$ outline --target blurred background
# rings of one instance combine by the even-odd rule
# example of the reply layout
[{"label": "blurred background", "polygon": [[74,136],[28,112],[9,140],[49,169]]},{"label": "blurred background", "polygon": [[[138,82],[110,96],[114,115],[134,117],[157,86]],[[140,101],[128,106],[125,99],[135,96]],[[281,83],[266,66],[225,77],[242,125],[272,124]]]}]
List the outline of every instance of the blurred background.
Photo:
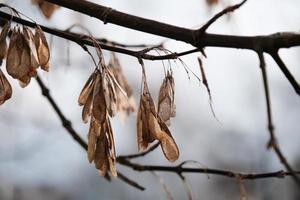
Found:
[{"label": "blurred background", "polygon": [[[172,63],[176,87],[175,99],[177,108],[177,116],[171,120],[171,131],[179,147],[181,155],[175,165],[185,160],[195,160],[202,164],[188,165],[248,172],[264,172],[284,169],[273,151],[265,148],[270,136],[267,130],[266,108],[261,75],[257,55],[247,50],[216,48],[206,48],[207,59],[203,60],[206,73],[212,94],[214,110],[220,122],[214,119],[210,109],[206,88],[193,76],[189,79],[181,63]],[[71,199],[164,199],[168,198],[158,179],[149,172],[137,172],[117,164],[117,169],[147,188],[142,192],[114,178],[111,183],[99,176],[93,165],[89,164],[86,153],[68,134],[48,102],[41,94],[40,89],[34,79],[25,89],[20,88],[17,81],[8,78],[13,88],[13,97],[0,108],[0,200]],[[40,72],[41,76],[64,113],[72,122],[75,128],[85,140],[89,127],[81,122],[81,109],[78,105],[77,98],[85,82],[93,70],[93,64],[90,58],[78,45],[47,34],[47,38],[51,45],[50,73]],[[250,0],[232,15],[223,17],[209,28],[208,32],[214,33],[240,35],[261,35],[284,31],[300,32],[300,1],[294,0],[281,1],[277,0]],[[188,28],[198,28],[217,12],[227,5],[240,1],[224,0],[210,8],[204,0],[191,0],[187,1],[173,0],[156,1],[122,0],[93,0],[93,2],[135,15]],[[300,145],[300,99],[272,59],[266,54],[266,60],[270,84],[274,122],[280,146],[289,161],[296,169],[300,169],[299,149]],[[105,25],[97,20],[63,8],[56,11],[50,20],[46,20],[37,8],[28,0],[8,0],[0,2],[8,4],[34,19],[40,24],[61,29],[65,29],[75,23],[82,24],[92,32],[95,36],[127,44],[157,44],[166,39],[109,24]],[[194,199],[239,199],[239,188],[236,180],[212,175],[200,174],[185,174],[193,192]],[[244,182],[249,199],[300,199],[299,188],[288,178],[282,179],[273,178]],[[137,152],[136,135],[136,115],[130,115],[123,124],[118,116],[112,120],[117,156]],[[133,88],[137,103],[139,97],[141,77],[141,69],[136,59],[125,55],[117,54],[126,75]],[[162,61],[145,61],[148,80],[153,97],[157,99],[159,87],[164,76]],[[170,173],[157,173],[164,181],[175,199],[188,199],[182,181],[177,175]],[[300,47],[280,50],[280,55],[296,78],[300,83]],[[161,149],[157,148],[153,153],[134,161],[144,164],[171,165],[163,156]],[[164,47],[173,51],[179,52],[191,49],[191,45],[167,39]],[[183,61],[200,77],[200,72],[197,59],[198,53],[182,57]],[[110,53],[104,51],[108,63]]]}]

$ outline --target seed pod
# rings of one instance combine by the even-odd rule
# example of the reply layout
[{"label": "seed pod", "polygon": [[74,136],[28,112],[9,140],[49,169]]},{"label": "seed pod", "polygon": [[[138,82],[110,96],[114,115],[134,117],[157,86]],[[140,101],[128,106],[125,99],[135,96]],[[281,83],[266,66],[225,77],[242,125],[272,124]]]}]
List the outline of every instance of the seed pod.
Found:
[{"label": "seed pod", "polygon": [[162,84],[160,88],[159,94],[158,107],[158,114],[163,121],[169,126],[170,124],[170,119],[171,117],[175,117],[176,113],[174,101],[175,84],[174,81],[172,74],[168,71],[167,75],[164,79]]},{"label": "seed pod", "polygon": [[37,51],[35,45],[34,36],[32,32],[29,28],[25,27],[26,28],[23,28],[24,37],[27,45],[30,51],[30,65],[32,69],[31,70],[35,71],[39,66],[38,58],[37,53]]},{"label": "seed pod", "polygon": [[159,140],[162,149],[165,156],[169,161],[173,162],[178,159],[179,155],[179,151],[175,141],[172,136],[167,126],[164,122],[158,115],[156,112],[154,103],[149,91],[146,81],[144,80],[143,88],[143,92],[141,96],[139,110],[138,109],[137,128],[137,134],[138,144],[139,150],[144,150],[148,147],[149,143],[151,143],[155,140]]},{"label": "seed pod", "polygon": [[35,69],[31,67],[31,60],[30,49],[24,36],[20,30],[20,29],[15,27],[15,28],[12,33],[10,42],[8,50],[6,67],[8,74],[12,76],[14,78],[19,80],[26,85],[30,82],[30,77],[32,77],[36,75],[36,71]]},{"label": "seed pod", "polygon": [[32,0],[33,4],[34,4],[38,5],[43,14],[46,18],[50,18],[56,9],[60,7],[56,5],[45,1],[46,0]]},{"label": "seed pod", "polygon": [[12,94],[12,88],[10,84],[1,70],[0,68],[0,105],[4,103],[7,100],[11,98]]},{"label": "seed pod", "polygon": [[35,29],[35,33],[34,37],[35,45],[39,62],[40,65],[43,70],[48,71],[49,71],[49,65],[50,53],[47,41],[46,42],[46,38],[41,28],[37,25]]},{"label": "seed pod", "polygon": [[5,57],[7,53],[7,45],[6,38],[10,29],[10,23],[8,22],[3,26],[0,36],[0,60],[3,60]]},{"label": "seed pod", "polygon": [[117,100],[116,101],[117,107],[116,109],[120,117],[123,122],[125,121],[127,115],[128,115],[132,112],[136,112],[136,104],[133,96],[132,95],[133,93],[131,88],[124,74],[121,66],[118,59],[117,58],[113,52],[112,56],[110,61],[108,65],[108,68],[112,73],[116,80],[118,84],[119,85],[115,87],[115,92]]}]

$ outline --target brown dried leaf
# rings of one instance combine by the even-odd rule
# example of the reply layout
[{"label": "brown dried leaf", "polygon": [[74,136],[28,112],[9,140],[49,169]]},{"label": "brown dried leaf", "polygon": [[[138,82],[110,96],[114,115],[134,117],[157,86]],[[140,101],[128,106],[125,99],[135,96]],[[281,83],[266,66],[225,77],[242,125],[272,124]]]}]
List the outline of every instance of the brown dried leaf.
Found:
[{"label": "brown dried leaf", "polygon": [[0,105],[4,103],[7,100],[11,98],[12,94],[12,88],[10,84],[1,70],[0,68]]},{"label": "brown dried leaf", "polygon": [[42,69],[46,71],[49,71],[49,66],[50,52],[46,38],[41,28],[37,25],[35,29],[35,32],[34,39],[37,52],[37,56],[38,56],[39,63]]},{"label": "brown dried leaf", "polygon": [[162,84],[160,88],[159,94],[158,107],[158,114],[163,121],[169,126],[170,124],[170,119],[171,117],[175,117],[176,113],[176,107],[174,103],[175,84],[174,81],[172,74],[168,72],[167,76],[164,79]]},{"label": "brown dried leaf", "polygon": [[43,14],[46,18],[50,18],[54,12],[55,10],[59,8],[60,7],[56,5],[45,1],[46,0],[32,0],[33,4],[34,4],[38,5]]}]

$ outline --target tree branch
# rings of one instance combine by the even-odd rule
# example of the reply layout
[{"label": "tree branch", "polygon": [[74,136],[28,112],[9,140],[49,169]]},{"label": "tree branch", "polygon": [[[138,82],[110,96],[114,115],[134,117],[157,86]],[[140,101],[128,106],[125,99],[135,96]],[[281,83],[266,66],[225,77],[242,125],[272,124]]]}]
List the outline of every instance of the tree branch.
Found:
[{"label": "tree branch", "polygon": [[[286,48],[300,45],[300,34],[288,33],[281,33],[265,36],[243,36],[223,35],[204,33],[201,38],[197,38],[198,34],[198,30],[188,29],[167,24],[156,21],[143,18],[117,11],[111,8],[92,3],[88,1],[76,0],[45,0],[47,1],[96,18],[107,23],[110,23],[151,34],[181,41],[191,44],[199,48],[208,47],[208,46],[217,47],[237,48],[255,50],[257,49],[257,45],[259,45],[261,50],[266,52],[273,49]],[[107,13],[108,9],[110,13]]]},{"label": "tree branch", "polygon": [[[178,53],[174,52],[166,55],[158,56],[147,54],[144,49],[139,51],[135,51],[127,49],[114,46],[106,45],[108,44],[99,43],[102,49],[103,49],[131,56],[148,60],[157,60],[176,59],[181,56],[201,51],[201,50],[197,48],[190,50]],[[94,43],[88,39],[84,39],[86,35],[82,35],[68,31],[64,31],[57,29],[50,28],[45,26],[39,25],[43,31],[48,33],[62,38],[74,42],[83,47],[84,45],[93,46],[94,48]],[[0,11],[0,17],[1,17],[8,20],[12,20],[17,23],[30,27],[34,28],[37,24],[11,15],[4,12]]]},{"label": "tree branch", "polygon": [[263,83],[264,87],[266,102],[267,109],[268,127],[269,132],[270,136],[270,140],[268,144],[268,147],[275,149],[274,150],[281,162],[292,176],[296,183],[300,186],[300,181],[298,177],[293,169],[287,160],[279,147],[274,131],[274,127],[272,117],[271,103],[268,83],[268,79],[266,70],[266,66],[263,54],[262,52],[258,52],[258,55],[260,63],[260,68],[262,72]]},{"label": "tree branch", "polygon": [[160,142],[158,142],[145,151],[140,153],[128,155],[117,156],[121,159],[131,159],[135,158],[142,157],[155,150],[160,144]]},{"label": "tree branch", "polygon": [[[256,179],[275,178],[283,178],[286,176],[292,176],[292,173],[283,171],[282,170],[273,172],[261,173],[243,173],[224,170],[208,168],[186,168],[181,166],[183,165],[173,166],[168,166],[146,165],[142,165],[135,163],[132,162],[127,159],[118,158],[118,162],[123,165],[131,168],[136,171],[159,171],[166,172],[175,173],[179,175],[182,173],[192,173],[209,174],[222,176],[232,178],[236,178],[236,176],[240,176],[242,180],[243,179],[247,179],[252,180]],[[300,174],[300,171],[297,171],[296,174]]]},{"label": "tree branch", "polygon": [[285,64],[282,60],[278,54],[278,52],[272,52],[268,53],[270,54],[281,70],[282,72],[288,80],[293,87],[297,94],[300,95],[300,87],[299,85],[293,76],[288,69]]}]

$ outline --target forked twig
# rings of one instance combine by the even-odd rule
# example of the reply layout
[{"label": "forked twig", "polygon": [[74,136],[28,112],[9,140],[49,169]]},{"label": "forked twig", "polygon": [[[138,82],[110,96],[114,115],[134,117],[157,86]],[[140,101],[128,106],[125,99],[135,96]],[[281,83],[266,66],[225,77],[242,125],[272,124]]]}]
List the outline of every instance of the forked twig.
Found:
[{"label": "forked twig", "polygon": [[282,60],[278,54],[278,52],[272,52],[270,53],[269,53],[277,64],[281,70],[282,72],[288,80],[295,90],[298,95],[300,95],[300,87],[299,85],[293,76],[288,69],[285,64]]},{"label": "forked twig", "polygon": [[[239,176],[244,180],[264,179],[267,178],[283,178],[286,176],[292,176],[291,172],[282,171],[282,170],[278,171],[262,173],[244,173],[225,170],[209,168],[202,168],[198,167],[194,168],[184,167],[182,165],[172,166],[147,165],[143,165],[136,163],[134,163],[127,159],[119,159],[118,163],[119,162],[122,165],[129,167],[136,171],[160,171],[165,172],[174,173],[179,175],[183,173],[190,173],[209,174],[227,177],[230,178],[236,178],[237,174]],[[296,171],[295,174],[300,174],[300,171]]]},{"label": "forked twig", "polygon": [[244,3],[246,3],[247,0],[243,0],[242,2],[232,6],[230,6],[226,8],[220,12],[218,13],[214,16],[204,25],[198,30],[203,33],[209,28],[210,24],[211,25],[218,19],[224,15],[234,11],[241,7]]},{"label": "forked twig", "polygon": [[268,144],[268,148],[273,148],[278,157],[287,170],[291,173],[292,177],[299,186],[300,186],[300,182],[299,178],[287,160],[279,147],[274,131],[274,127],[272,117],[271,103],[268,83],[268,79],[266,70],[266,66],[263,54],[262,52],[257,52],[258,54],[259,59],[260,63],[260,68],[262,72],[262,74],[264,89],[266,101],[267,111],[268,124],[268,128],[270,136],[270,140]]}]

